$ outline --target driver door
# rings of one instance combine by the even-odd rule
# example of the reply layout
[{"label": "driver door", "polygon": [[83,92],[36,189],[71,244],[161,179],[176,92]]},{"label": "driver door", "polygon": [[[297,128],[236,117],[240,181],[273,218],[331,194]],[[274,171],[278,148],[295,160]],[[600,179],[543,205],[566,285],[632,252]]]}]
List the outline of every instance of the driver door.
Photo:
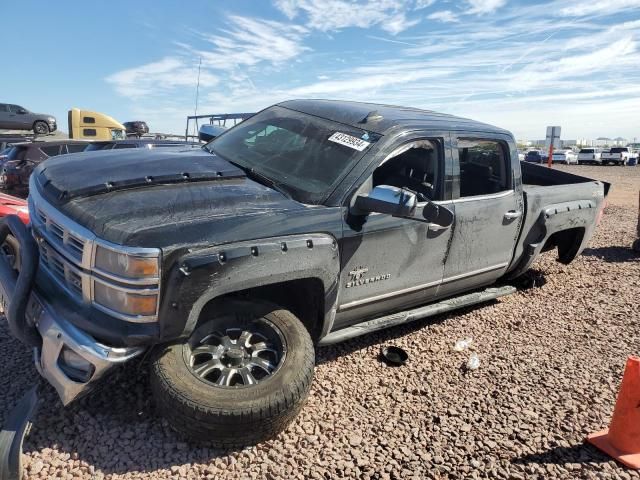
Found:
[{"label": "driver door", "polygon": [[[434,298],[443,277],[445,256],[452,232],[451,227],[442,227],[413,219],[394,217],[388,214],[374,213],[356,216],[349,213],[345,216],[341,246],[341,275],[335,328],[340,328],[396,310],[400,310],[428,302]],[[369,193],[374,186],[387,185],[410,189],[418,194],[419,207],[429,200],[443,200],[449,195],[445,190],[445,174],[450,165],[448,145],[449,141],[448,133],[440,136],[427,136],[382,149],[364,176],[361,186],[354,192],[351,202],[358,194]],[[442,205],[446,206],[447,201],[439,201]]]}]

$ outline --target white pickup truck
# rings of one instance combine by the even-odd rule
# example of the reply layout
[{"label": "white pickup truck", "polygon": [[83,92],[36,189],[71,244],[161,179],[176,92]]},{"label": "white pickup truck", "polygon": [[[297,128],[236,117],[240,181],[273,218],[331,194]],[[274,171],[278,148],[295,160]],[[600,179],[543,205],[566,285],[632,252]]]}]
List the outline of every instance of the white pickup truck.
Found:
[{"label": "white pickup truck", "polygon": [[602,153],[598,149],[592,148],[584,148],[579,151],[577,158],[578,164],[601,164],[601,157]]},{"label": "white pickup truck", "polygon": [[627,147],[613,147],[607,152],[603,152],[601,156],[601,164],[613,163],[617,165],[626,165],[631,157],[633,157],[632,150]]}]

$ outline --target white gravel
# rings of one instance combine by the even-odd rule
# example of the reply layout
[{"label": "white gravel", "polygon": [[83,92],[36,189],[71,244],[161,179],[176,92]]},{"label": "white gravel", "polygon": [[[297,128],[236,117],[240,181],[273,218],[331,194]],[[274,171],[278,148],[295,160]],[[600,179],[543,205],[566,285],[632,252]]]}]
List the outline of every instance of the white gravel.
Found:
[{"label": "white gravel", "polygon": [[[640,478],[638,472],[628,471],[583,441],[587,434],[604,428],[609,422],[627,354],[640,354],[640,259],[629,248],[635,237],[640,167],[560,167],[613,182],[615,189],[603,220],[589,249],[573,265],[565,266],[555,262],[551,251],[535,265],[535,288],[524,289],[501,301],[378,333],[318,351],[316,376],[309,401],[296,421],[276,439],[242,451],[224,452],[183,442],[153,411],[144,363],[130,364],[106,382],[102,390],[68,409],[63,409],[51,389],[46,390],[46,402],[24,446],[27,478],[324,478],[516,478]],[[36,376],[29,351],[10,337],[5,323],[0,324],[0,421]],[[411,355],[406,367],[390,368],[377,361],[381,346],[390,344],[402,346]],[[463,369],[472,350],[480,356],[480,368],[470,373]],[[471,350],[456,353],[452,348],[457,339],[473,337]]]}]

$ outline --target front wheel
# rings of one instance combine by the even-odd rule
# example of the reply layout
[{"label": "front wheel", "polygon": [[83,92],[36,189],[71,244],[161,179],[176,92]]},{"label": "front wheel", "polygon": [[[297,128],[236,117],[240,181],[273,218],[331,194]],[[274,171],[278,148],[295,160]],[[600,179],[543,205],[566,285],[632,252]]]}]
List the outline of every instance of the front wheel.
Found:
[{"label": "front wheel", "polygon": [[44,135],[50,133],[48,124],[46,122],[42,121],[35,121],[33,125],[33,131],[35,134]]},{"label": "front wheel", "polygon": [[309,393],[314,371],[314,348],[310,335],[302,322],[289,311],[267,303],[238,300],[229,300],[212,308],[212,316],[201,321],[187,342],[167,346],[157,352],[152,361],[151,385],[158,409],[174,429],[191,439],[210,442],[216,446],[224,448],[251,445],[275,436],[293,420],[302,407]]}]

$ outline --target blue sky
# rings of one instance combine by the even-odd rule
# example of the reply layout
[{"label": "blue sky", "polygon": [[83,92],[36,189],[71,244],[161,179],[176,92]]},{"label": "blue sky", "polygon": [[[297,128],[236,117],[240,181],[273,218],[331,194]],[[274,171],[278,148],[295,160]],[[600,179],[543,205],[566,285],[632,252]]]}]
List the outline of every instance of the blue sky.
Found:
[{"label": "blue sky", "polygon": [[0,80],[0,101],[17,103],[35,111],[53,113],[66,131],[66,111],[72,107],[103,111],[122,121],[145,119],[153,131],[183,133],[186,115],[193,113],[198,63],[202,59],[198,113],[251,112],[287,98],[337,98],[414,106],[470,117],[509,129],[519,138],[544,138],[545,125],[562,125],[564,138],[615,137],[640,138],[640,0],[556,0],[540,3],[505,0],[294,0],[224,2],[219,0],[168,1],[44,1],[3,2],[0,47],[4,60]]}]

